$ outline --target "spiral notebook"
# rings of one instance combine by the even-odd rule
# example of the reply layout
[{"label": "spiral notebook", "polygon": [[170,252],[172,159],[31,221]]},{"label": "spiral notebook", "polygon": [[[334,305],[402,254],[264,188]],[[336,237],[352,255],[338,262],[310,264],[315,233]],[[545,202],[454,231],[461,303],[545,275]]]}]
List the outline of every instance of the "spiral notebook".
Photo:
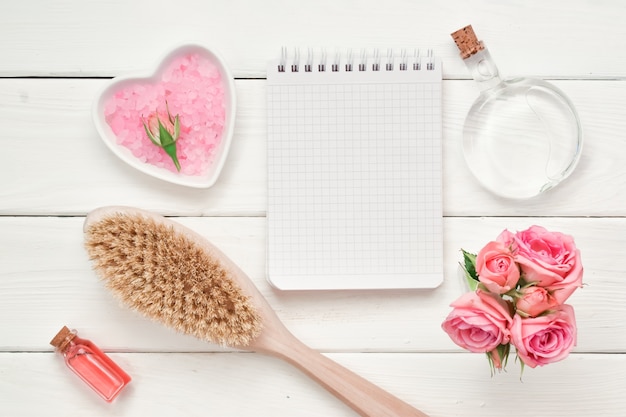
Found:
[{"label": "spiral notebook", "polygon": [[267,73],[268,189],[267,225],[267,278],[276,288],[288,290],[434,288],[443,280],[442,206],[442,118],[441,61],[430,53],[364,51],[357,55],[348,52],[331,56],[310,50],[303,54],[283,50],[281,56],[269,64]]}]

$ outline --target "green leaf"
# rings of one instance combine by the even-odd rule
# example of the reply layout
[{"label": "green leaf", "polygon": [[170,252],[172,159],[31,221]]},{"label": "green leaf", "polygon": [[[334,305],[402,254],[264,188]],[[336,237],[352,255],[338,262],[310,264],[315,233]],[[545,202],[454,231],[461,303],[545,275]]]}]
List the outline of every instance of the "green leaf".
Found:
[{"label": "green leaf", "polygon": [[519,356],[516,352],[516,361],[520,360],[519,361],[520,365],[520,381],[523,381],[523,376],[526,364],[524,362]]},{"label": "green leaf", "polygon": [[[496,371],[505,371],[507,366],[510,349],[510,344],[509,343],[505,344],[500,344],[497,348],[490,352],[487,352],[487,356],[491,371],[491,376],[493,377]],[[499,367],[497,366],[499,363]]]},{"label": "green leaf", "polygon": [[476,291],[480,283],[480,282],[474,279],[468,272],[464,267],[464,273],[466,281],[468,285],[469,290],[472,292]]},{"label": "green leaf", "polygon": [[471,291],[475,291],[478,287],[479,282],[477,274],[475,265],[476,259],[476,255],[461,249],[463,256],[463,262],[461,265],[464,271],[465,276],[468,286]]},{"label": "green leaf", "polygon": [[464,260],[464,268],[469,278],[478,281],[478,276],[476,272],[476,259],[477,255],[473,254],[461,249],[463,254]]},{"label": "green leaf", "polygon": [[172,135],[168,132],[166,128],[159,119],[158,121],[159,123],[159,137],[161,144],[162,148],[163,147],[173,144],[175,142],[172,137]]},{"label": "green leaf", "polygon": [[506,344],[502,344],[497,347],[499,348],[497,348],[501,358],[502,358],[502,369],[504,370],[506,367],[508,362],[508,358],[510,353],[510,346],[512,346],[508,343]]},{"label": "green leaf", "polygon": [[169,156],[170,156],[176,167],[179,172],[181,168],[179,161],[177,157],[177,151],[175,142],[170,144],[162,147]]}]

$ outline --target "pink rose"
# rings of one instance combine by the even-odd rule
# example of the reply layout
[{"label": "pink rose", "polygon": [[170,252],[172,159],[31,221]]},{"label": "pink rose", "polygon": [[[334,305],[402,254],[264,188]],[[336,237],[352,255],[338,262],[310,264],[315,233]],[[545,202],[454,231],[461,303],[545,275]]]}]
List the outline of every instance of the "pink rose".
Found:
[{"label": "pink rose", "polygon": [[498,294],[503,294],[515,287],[520,277],[520,271],[509,248],[500,242],[489,242],[478,254],[476,258],[476,270],[480,282],[491,292]]},{"label": "pink rose", "polygon": [[499,236],[496,239],[496,241],[503,243],[505,246],[510,247],[514,244],[514,241],[515,235],[506,229],[505,230],[501,232]]},{"label": "pink rose", "polygon": [[521,297],[517,300],[516,305],[517,312],[526,316],[535,317],[548,310],[552,309],[558,305],[558,303],[552,295],[544,288],[536,286],[532,286],[521,289]]},{"label": "pink rose", "polygon": [[556,311],[547,315],[534,318],[523,318],[516,314],[513,320],[511,328],[511,342],[516,347],[518,356],[527,365],[533,368],[562,360],[567,357],[576,344],[577,331],[575,322],[574,309],[569,305],[562,305],[557,307]]},{"label": "pink rose", "polygon": [[514,234],[513,244],[516,260],[519,264],[527,282],[534,282],[539,286],[544,287],[551,292],[559,304],[564,303],[571,294],[582,285],[583,268],[580,257],[580,252],[575,246],[573,237],[557,232],[550,232],[539,226],[533,226],[528,229]]},{"label": "pink rose", "polygon": [[480,290],[473,292],[466,293],[451,304],[453,310],[441,325],[443,329],[457,345],[472,352],[489,352],[497,348],[501,344],[509,343],[510,337],[508,329],[512,321],[507,304],[499,297]]}]

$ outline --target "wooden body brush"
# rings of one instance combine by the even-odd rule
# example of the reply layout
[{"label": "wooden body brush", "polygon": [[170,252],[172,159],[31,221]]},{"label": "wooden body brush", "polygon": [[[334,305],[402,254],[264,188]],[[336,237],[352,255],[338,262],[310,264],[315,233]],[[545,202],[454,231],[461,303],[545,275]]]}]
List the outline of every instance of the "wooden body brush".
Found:
[{"label": "wooden body brush", "polygon": [[86,248],[95,270],[111,291],[127,305],[145,315],[179,331],[213,343],[230,346],[234,348],[259,352],[283,359],[297,367],[361,415],[372,417],[410,416],[427,417],[427,415],[303,344],[289,332],[247,275],[211,243],[190,229],[156,214],[129,207],[103,207],[88,214],[84,227]]}]

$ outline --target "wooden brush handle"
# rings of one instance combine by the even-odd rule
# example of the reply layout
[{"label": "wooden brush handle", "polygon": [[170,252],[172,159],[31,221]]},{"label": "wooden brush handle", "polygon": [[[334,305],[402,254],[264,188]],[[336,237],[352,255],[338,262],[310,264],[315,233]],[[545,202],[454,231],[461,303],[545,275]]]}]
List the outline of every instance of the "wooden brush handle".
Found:
[{"label": "wooden brush handle", "polygon": [[367,417],[429,417],[424,413],[418,410],[351,371],[303,344],[295,338],[278,349],[266,350],[265,353],[281,358],[294,365],[362,416]]}]

